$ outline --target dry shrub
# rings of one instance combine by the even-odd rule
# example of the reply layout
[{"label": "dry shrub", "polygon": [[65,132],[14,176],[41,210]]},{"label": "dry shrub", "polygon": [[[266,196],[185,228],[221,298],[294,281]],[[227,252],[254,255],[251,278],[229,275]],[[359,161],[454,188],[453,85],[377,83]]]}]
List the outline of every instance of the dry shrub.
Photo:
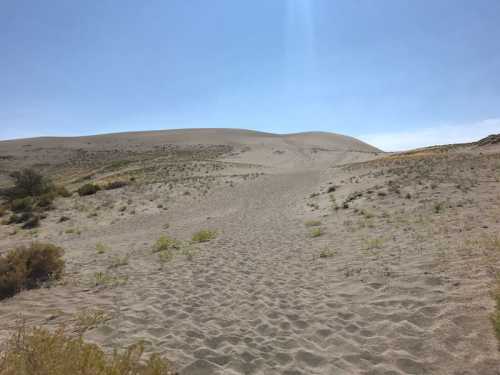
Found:
[{"label": "dry shrub", "polygon": [[169,362],[161,359],[159,355],[153,355],[146,362],[142,361],[144,346],[140,343],[136,344],[121,352],[115,351],[111,356],[107,356],[99,346],[85,342],[81,335],[75,338],[68,337],[65,333],[64,328],[60,328],[52,333],[42,328],[27,329],[22,323],[7,343],[5,350],[0,352],[0,375],[134,375],[175,375]]},{"label": "dry shrub", "polygon": [[87,183],[79,188],[77,191],[80,196],[86,196],[95,194],[101,189],[100,186],[92,183]]},{"label": "dry shrub", "polygon": [[41,283],[51,280],[56,280],[61,278],[64,268],[64,260],[61,258],[64,253],[63,249],[52,244],[34,243],[29,247],[19,247],[9,252],[4,256],[0,257],[0,300],[14,295],[24,289],[31,289],[39,287]]}]

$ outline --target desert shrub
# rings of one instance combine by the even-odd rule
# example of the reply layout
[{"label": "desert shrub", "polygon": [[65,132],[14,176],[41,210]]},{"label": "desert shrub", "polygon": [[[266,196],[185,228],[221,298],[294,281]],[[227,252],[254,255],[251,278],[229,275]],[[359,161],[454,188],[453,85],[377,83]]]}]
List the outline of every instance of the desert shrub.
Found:
[{"label": "desert shrub", "polygon": [[37,198],[36,203],[37,201],[37,206],[42,208],[44,209],[51,208],[53,202],[57,195],[55,191],[51,191],[43,194],[38,197]]},{"label": "desert shrub", "polygon": [[55,189],[56,194],[59,196],[66,198],[71,197],[72,193],[69,191],[68,191],[66,187],[62,186],[56,186]]},{"label": "desert shrub", "polygon": [[155,243],[153,247],[153,252],[169,251],[172,250],[176,249],[180,249],[181,245],[181,243],[177,240],[167,236],[163,235],[155,242]]},{"label": "desert shrub", "polygon": [[217,237],[217,232],[213,230],[199,230],[201,231],[195,233],[192,237],[192,241],[195,242],[201,243],[203,242],[207,242]]},{"label": "desert shrub", "polygon": [[80,196],[85,196],[92,195],[96,193],[100,190],[100,186],[92,183],[87,183],[79,188],[77,191]]},{"label": "desert shrub", "polygon": [[9,218],[7,222],[7,224],[17,224],[24,223],[28,221],[33,217],[33,213],[30,211],[26,212],[23,212],[19,214],[12,214]]},{"label": "desert shrub", "polygon": [[66,335],[63,327],[52,333],[42,328],[27,329],[24,325],[20,325],[7,343],[6,348],[0,354],[0,375],[33,375],[37,374],[56,375],[89,375],[175,375],[171,364],[156,354],[152,355],[144,364],[143,358],[144,348],[142,343],[135,344],[122,352],[115,351],[111,356],[107,356],[98,345],[84,342],[82,335],[73,338]]},{"label": "desert shrub", "polygon": [[14,180],[14,186],[4,192],[10,199],[22,198],[30,196],[32,197],[39,196],[53,189],[53,185],[51,181],[35,171],[31,169],[23,169],[25,170],[13,172],[11,176]]},{"label": "desert shrub", "polygon": [[104,186],[105,191],[106,190],[110,190],[117,189],[124,187],[128,185],[128,182],[120,180],[116,180],[118,181],[114,181],[110,182]]},{"label": "desert shrub", "polygon": [[336,255],[336,251],[328,248],[324,248],[324,249],[320,251],[319,256],[321,258],[325,258],[334,257]]},{"label": "desert shrub", "polygon": [[324,233],[321,227],[314,227],[316,228],[312,228],[309,234],[310,234],[310,237],[315,238],[320,236]]},{"label": "desert shrub", "polygon": [[52,279],[59,279],[62,275],[64,268],[63,249],[52,244],[34,243],[29,247],[19,247],[9,252],[4,256],[0,257],[0,299],[11,297],[15,294],[24,289],[31,289],[36,288],[42,283]]},{"label": "desert shrub", "polygon": [[34,203],[33,198],[28,196],[29,197],[19,198],[13,199],[10,204],[10,209],[14,212],[23,212],[32,211]]}]

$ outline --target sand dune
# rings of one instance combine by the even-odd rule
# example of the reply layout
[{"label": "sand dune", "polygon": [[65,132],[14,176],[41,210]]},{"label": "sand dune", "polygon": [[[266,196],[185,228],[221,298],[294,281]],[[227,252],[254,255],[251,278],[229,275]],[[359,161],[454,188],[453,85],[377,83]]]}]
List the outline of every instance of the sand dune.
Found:
[{"label": "sand dune", "polygon": [[[195,129],[114,134],[74,138],[43,138],[0,142],[0,166],[4,174],[20,166],[46,163],[39,167],[73,189],[84,181],[102,182],[133,177],[133,182],[122,190],[102,191],[90,197],[61,198],[36,232],[13,231],[13,226],[0,226],[0,242],[2,250],[33,239],[56,243],[66,249],[67,273],[63,284],[47,289],[27,291],[0,303],[0,337],[6,337],[20,311],[24,313],[30,323],[52,327],[74,323],[75,313],[86,308],[103,310],[110,318],[84,336],[109,350],[125,346],[138,339],[145,340],[148,353],[159,352],[174,362],[182,375],[199,374],[499,374],[499,355],[490,319],[494,306],[490,293],[500,258],[489,241],[499,234],[500,187],[494,176],[499,177],[500,149],[488,145],[488,153],[474,145],[461,146],[451,152],[442,149],[388,155],[353,138],[327,133],[279,135],[241,130]],[[184,241],[186,247],[175,251],[171,260],[163,262],[152,249],[161,234]],[[203,229],[215,230],[218,236],[207,243],[188,244],[194,232]],[[95,273],[108,274],[110,282],[96,285]],[[96,253],[97,243],[105,245],[106,251]],[[61,215],[70,219],[60,223]]]}]

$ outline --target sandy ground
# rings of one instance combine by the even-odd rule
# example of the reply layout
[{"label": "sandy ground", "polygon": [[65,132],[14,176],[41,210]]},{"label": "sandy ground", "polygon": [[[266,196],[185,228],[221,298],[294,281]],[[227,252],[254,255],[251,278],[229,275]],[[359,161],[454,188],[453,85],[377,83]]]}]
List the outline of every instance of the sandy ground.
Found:
[{"label": "sandy ground", "polygon": [[[24,292],[0,303],[0,337],[5,338],[21,313],[29,323],[53,327],[63,323],[72,327],[81,311],[103,311],[108,318],[84,336],[110,350],[144,339],[148,352],[159,352],[174,362],[181,374],[500,374],[500,358],[490,319],[494,304],[490,293],[499,267],[500,191],[500,148],[496,145],[469,145],[423,150],[407,154],[388,155],[351,138],[321,132],[282,136],[244,131],[212,130],[137,133],[68,139],[41,139],[0,142],[1,167],[3,172],[38,163],[39,167],[70,186],[80,185],[79,175],[96,182],[134,176],[136,181],[123,189],[97,192],[96,196],[61,198],[37,231],[26,232],[7,225],[0,226],[1,251],[33,239],[56,243],[66,249],[67,273],[62,283],[48,288]],[[186,242],[184,247],[163,263],[151,249],[162,234]],[[217,230],[217,238],[205,243],[187,245],[193,233],[202,229]],[[106,164],[125,159],[129,161],[109,169]],[[96,273],[106,276],[105,282],[96,282]],[[70,219],[60,223],[61,215]]]}]

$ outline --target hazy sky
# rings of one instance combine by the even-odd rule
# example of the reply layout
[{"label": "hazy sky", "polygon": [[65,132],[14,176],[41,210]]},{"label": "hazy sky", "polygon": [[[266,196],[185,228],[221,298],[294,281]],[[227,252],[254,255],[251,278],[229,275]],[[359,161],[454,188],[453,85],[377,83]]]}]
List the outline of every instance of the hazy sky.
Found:
[{"label": "hazy sky", "polygon": [[133,1],[1,0],[0,5],[0,139],[47,135],[76,135],[135,130],[192,127],[235,127],[283,133],[316,130],[336,132],[356,136],[387,150],[477,139],[494,132],[500,133],[500,0],[161,0]]}]

